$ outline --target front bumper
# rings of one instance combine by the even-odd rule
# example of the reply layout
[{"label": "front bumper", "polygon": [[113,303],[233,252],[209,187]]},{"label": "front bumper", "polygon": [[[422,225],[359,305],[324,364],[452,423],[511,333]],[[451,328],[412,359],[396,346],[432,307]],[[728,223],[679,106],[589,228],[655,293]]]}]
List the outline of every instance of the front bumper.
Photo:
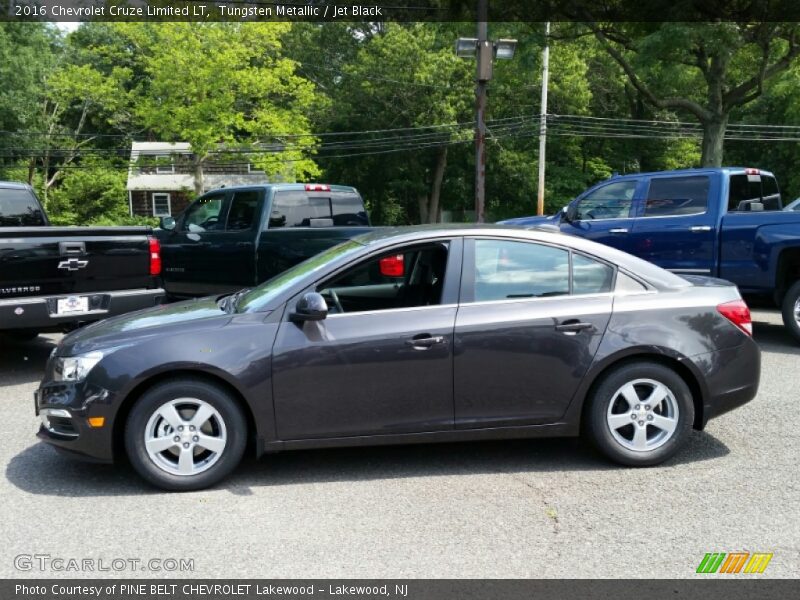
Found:
[{"label": "front bumper", "polygon": [[[70,455],[97,462],[113,462],[113,412],[111,408],[115,397],[108,391],[88,384],[84,381],[79,383],[55,382],[45,383],[34,393],[35,411],[41,422],[37,436],[57,449]],[[103,418],[103,425],[99,427],[90,425],[89,418]]]},{"label": "front bumper", "polygon": [[67,293],[60,295],[0,299],[0,330],[59,331],[77,323],[86,323],[125,313],[158,305],[164,302],[166,292],[161,288],[79,293],[73,295],[88,298],[89,310],[85,312],[58,315],[57,310],[58,300],[68,297]]}]

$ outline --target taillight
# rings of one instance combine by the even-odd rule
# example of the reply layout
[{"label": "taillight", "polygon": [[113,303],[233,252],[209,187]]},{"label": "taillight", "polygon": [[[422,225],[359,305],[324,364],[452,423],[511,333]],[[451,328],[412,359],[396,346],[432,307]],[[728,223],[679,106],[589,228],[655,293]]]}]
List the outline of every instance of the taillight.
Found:
[{"label": "taillight", "polygon": [[752,336],[753,329],[750,311],[746,303],[741,299],[717,305],[718,312],[748,335]]},{"label": "taillight", "polygon": [[404,258],[403,254],[399,254],[381,258],[379,262],[381,275],[388,277],[402,277],[404,274]]},{"label": "taillight", "polygon": [[160,274],[162,269],[162,262],[160,252],[160,242],[155,238],[149,237],[150,275],[155,276]]},{"label": "taillight", "polygon": [[326,184],[305,184],[305,191],[330,191],[330,186]]}]

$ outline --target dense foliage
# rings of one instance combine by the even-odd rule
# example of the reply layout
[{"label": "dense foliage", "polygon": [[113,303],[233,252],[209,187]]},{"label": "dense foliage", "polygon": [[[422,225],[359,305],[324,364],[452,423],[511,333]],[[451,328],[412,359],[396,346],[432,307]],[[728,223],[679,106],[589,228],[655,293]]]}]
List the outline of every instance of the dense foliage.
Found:
[{"label": "dense foliage", "polygon": [[[195,171],[200,175],[208,155],[224,146],[233,160],[245,159],[275,177],[352,184],[363,192],[376,223],[397,224],[468,218],[473,205],[474,153],[472,138],[475,62],[454,57],[454,39],[475,34],[470,23],[383,24],[365,23],[190,24],[86,23],[68,35],[49,24],[0,24],[0,179],[28,180],[37,188],[55,224],[130,223],[125,185],[132,140],[189,141],[196,153]],[[800,68],[794,25],[776,23],[604,24],[558,23],[552,31],[547,160],[546,208],[553,211],[587,186],[614,173],[716,164],[742,164],[776,171],[787,201],[800,193],[800,174],[793,167],[800,152],[796,137],[757,135],[735,124],[794,125],[800,116]],[[490,37],[519,39],[515,59],[495,62],[488,103],[487,210],[496,219],[535,211],[543,25],[539,24],[491,24]]]}]

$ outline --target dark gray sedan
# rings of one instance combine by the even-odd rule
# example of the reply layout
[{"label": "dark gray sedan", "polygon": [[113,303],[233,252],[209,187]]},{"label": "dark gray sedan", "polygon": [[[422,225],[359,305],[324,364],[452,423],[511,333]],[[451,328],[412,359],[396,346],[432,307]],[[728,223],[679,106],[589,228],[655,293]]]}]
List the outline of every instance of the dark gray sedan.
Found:
[{"label": "dark gray sedan", "polygon": [[65,337],[52,355],[35,400],[41,439],[70,454],[107,462],[126,454],[138,472],[151,483],[168,490],[199,489],[216,483],[234,469],[248,447],[256,455],[290,449],[523,437],[574,436],[582,432],[610,459],[631,466],[655,465],[676,454],[693,428],[702,429],[709,419],[752,400],[758,389],[761,354],[751,338],[750,312],[733,284],[711,278],[678,276],[612,248],[562,234],[511,228],[460,226],[380,230],[340,244],[251,290],[154,308],[90,325]]}]

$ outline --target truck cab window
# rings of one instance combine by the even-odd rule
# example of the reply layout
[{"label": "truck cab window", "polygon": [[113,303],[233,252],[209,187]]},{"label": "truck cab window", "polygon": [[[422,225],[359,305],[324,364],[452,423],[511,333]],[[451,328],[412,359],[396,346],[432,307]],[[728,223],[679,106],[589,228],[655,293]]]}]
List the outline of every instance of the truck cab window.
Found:
[{"label": "truck cab window", "polygon": [[769,175],[754,176],[745,174],[730,175],[729,183],[728,206],[728,212],[745,212],[755,210],[781,210],[781,198],[776,179]]},{"label": "truck cab window", "polygon": [[448,243],[440,243],[432,246],[402,249],[366,260],[336,277],[318,286],[316,290],[326,298],[331,313],[371,311],[437,305],[441,303],[448,255]]},{"label": "truck cab window", "polygon": [[208,231],[217,231],[222,230],[224,224],[220,222],[220,213],[222,209],[224,199],[224,195],[215,195],[201,198],[191,205],[187,211],[183,224],[184,229],[191,233],[196,233]]},{"label": "truck cab window", "polygon": [[311,227],[313,219],[331,219],[330,198],[310,196],[303,191],[286,191],[275,193],[268,222],[268,228],[297,227]]},{"label": "truck cab window", "polygon": [[0,191],[0,226],[42,226],[45,224],[43,214],[39,205],[32,193],[25,189],[14,189],[2,188]]},{"label": "truck cab window", "polygon": [[638,180],[612,183],[604,186],[591,192],[578,202],[576,220],[614,219],[625,218],[629,217]]},{"label": "truck cab window", "polygon": [[335,194],[331,199],[332,217],[334,226],[368,226],[369,223],[363,202],[359,196],[355,194]]},{"label": "truck cab window", "polygon": [[707,211],[710,186],[710,179],[706,176],[686,176],[682,177],[659,177],[651,180],[645,205],[644,217],[682,216],[686,215],[701,214]]},{"label": "truck cab window", "polygon": [[251,229],[254,225],[256,217],[258,213],[259,197],[259,193],[254,190],[248,190],[234,193],[228,213],[226,231],[242,231]]}]

